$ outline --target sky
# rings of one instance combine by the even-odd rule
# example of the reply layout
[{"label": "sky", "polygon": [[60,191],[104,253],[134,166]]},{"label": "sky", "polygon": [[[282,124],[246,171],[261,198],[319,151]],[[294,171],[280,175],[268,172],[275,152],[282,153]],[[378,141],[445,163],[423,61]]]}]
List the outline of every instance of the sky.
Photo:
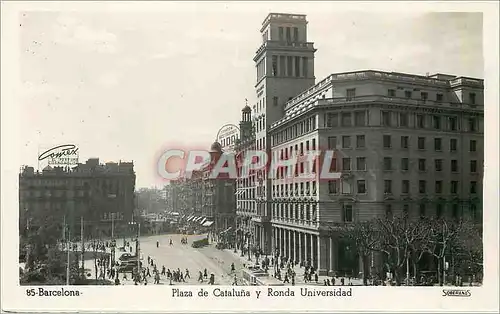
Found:
[{"label": "sky", "polygon": [[246,97],[253,105],[256,74],[252,58],[261,43],[260,25],[269,12],[306,14],[308,21],[308,40],[314,42],[316,47],[315,70],[317,83],[331,73],[370,69],[418,74],[441,73],[483,78],[482,13],[387,13],[339,12],[332,3],[305,4],[300,2],[264,3],[171,4],[161,10],[115,11],[99,9],[88,12],[26,11],[20,17],[19,42],[20,48],[19,145],[19,166],[26,164],[37,167],[37,157],[40,147],[64,144],[77,144],[81,161],[97,156],[102,161],[134,161],[138,188],[163,184],[157,178],[155,171],[158,155],[164,148],[179,145],[186,147],[209,147],[214,140],[220,127],[228,123],[238,124]]}]

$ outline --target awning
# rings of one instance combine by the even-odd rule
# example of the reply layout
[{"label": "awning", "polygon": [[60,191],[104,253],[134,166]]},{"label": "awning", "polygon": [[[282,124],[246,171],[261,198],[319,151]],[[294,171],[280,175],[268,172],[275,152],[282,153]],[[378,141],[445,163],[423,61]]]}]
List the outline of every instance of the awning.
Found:
[{"label": "awning", "polygon": [[206,227],[210,227],[213,223],[213,221],[206,221],[202,226]]},{"label": "awning", "polygon": [[232,228],[232,227],[230,227],[225,230],[220,233],[222,234],[227,232],[233,229]]},{"label": "awning", "polygon": [[198,222],[203,225],[207,220],[208,219],[204,218],[203,219]]},{"label": "awning", "polygon": [[244,193],[246,191],[243,189],[239,189],[241,190],[236,191],[235,195],[240,195]]},{"label": "awning", "polygon": [[194,217],[190,216],[187,218],[187,222],[188,222]]}]

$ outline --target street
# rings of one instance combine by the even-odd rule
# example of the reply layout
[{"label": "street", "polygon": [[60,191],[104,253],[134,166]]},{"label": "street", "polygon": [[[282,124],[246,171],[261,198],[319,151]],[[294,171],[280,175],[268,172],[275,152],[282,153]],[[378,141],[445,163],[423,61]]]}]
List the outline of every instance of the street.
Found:
[{"label": "street", "polygon": [[[147,260],[148,256],[152,258],[160,272],[163,265],[166,269],[175,270],[180,269],[184,274],[187,268],[191,278],[186,278],[186,282],[172,282],[173,285],[194,285],[201,284],[197,281],[199,274],[199,270],[203,272],[206,267],[208,275],[215,274],[215,284],[220,285],[231,285],[234,281],[234,274],[230,275],[231,267],[231,263],[234,262],[239,286],[241,283],[241,270],[243,267],[242,261],[228,251],[216,249],[214,245],[196,249],[191,247],[192,242],[207,236],[205,235],[190,235],[170,234],[168,235],[163,235],[144,237],[140,237],[140,247],[143,265],[147,268]],[[134,284],[129,272],[125,281],[122,273],[120,277],[121,284],[130,285]],[[85,268],[91,271],[93,277],[95,269],[93,260],[87,260],[85,263]],[[170,284],[170,280],[165,276],[161,276],[160,284]],[[181,244],[181,237],[188,237],[188,244]],[[123,246],[123,239],[117,239],[117,247]],[[135,254],[135,242],[129,242],[133,249],[132,254]],[[148,284],[154,284],[154,277],[148,278]],[[171,238],[174,245],[168,245]],[[158,240],[160,243],[159,247],[155,246]],[[208,284],[208,280],[204,279],[204,284]],[[150,266],[151,275],[154,276],[152,269]]]}]

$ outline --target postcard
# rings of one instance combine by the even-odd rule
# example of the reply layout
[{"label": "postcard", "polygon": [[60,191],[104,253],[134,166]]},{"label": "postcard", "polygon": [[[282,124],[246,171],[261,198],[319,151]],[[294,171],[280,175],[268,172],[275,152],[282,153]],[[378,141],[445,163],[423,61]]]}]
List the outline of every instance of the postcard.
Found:
[{"label": "postcard", "polygon": [[226,312],[441,311],[498,312],[498,14],[498,2],[356,2],[15,2],[2,3],[2,310],[18,312],[88,311],[93,312]]}]

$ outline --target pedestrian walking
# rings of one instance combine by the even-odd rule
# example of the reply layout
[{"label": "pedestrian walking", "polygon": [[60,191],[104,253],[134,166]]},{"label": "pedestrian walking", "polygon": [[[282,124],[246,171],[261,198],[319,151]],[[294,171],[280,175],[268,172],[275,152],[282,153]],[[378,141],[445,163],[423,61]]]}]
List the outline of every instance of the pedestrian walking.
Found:
[{"label": "pedestrian walking", "polygon": [[203,276],[204,274],[204,278],[207,278],[208,276],[207,270],[205,267],[204,272]]},{"label": "pedestrian walking", "polygon": [[203,283],[203,275],[202,271],[199,271],[199,275],[198,280],[199,282]]},{"label": "pedestrian walking", "polygon": [[156,245],[158,249],[159,247],[159,241],[156,241]]},{"label": "pedestrian walking", "polygon": [[318,274],[316,271],[315,276],[315,282],[318,283],[319,277],[318,278]]},{"label": "pedestrian walking", "polygon": [[237,281],[237,277],[235,273],[234,277],[232,286],[233,285],[236,285],[234,286],[238,285]]},{"label": "pedestrian walking", "polygon": [[190,278],[190,274],[188,269],[186,269],[185,274],[185,278]]},{"label": "pedestrian walking", "polygon": [[231,273],[234,273],[235,272],[235,268],[234,261],[231,265]]},{"label": "pedestrian walking", "polygon": [[210,285],[214,285],[215,283],[215,276],[216,275],[212,274],[211,273],[209,283]]},{"label": "pedestrian walking", "polygon": [[162,267],[161,275],[165,275],[166,273],[166,269],[164,265]]}]

